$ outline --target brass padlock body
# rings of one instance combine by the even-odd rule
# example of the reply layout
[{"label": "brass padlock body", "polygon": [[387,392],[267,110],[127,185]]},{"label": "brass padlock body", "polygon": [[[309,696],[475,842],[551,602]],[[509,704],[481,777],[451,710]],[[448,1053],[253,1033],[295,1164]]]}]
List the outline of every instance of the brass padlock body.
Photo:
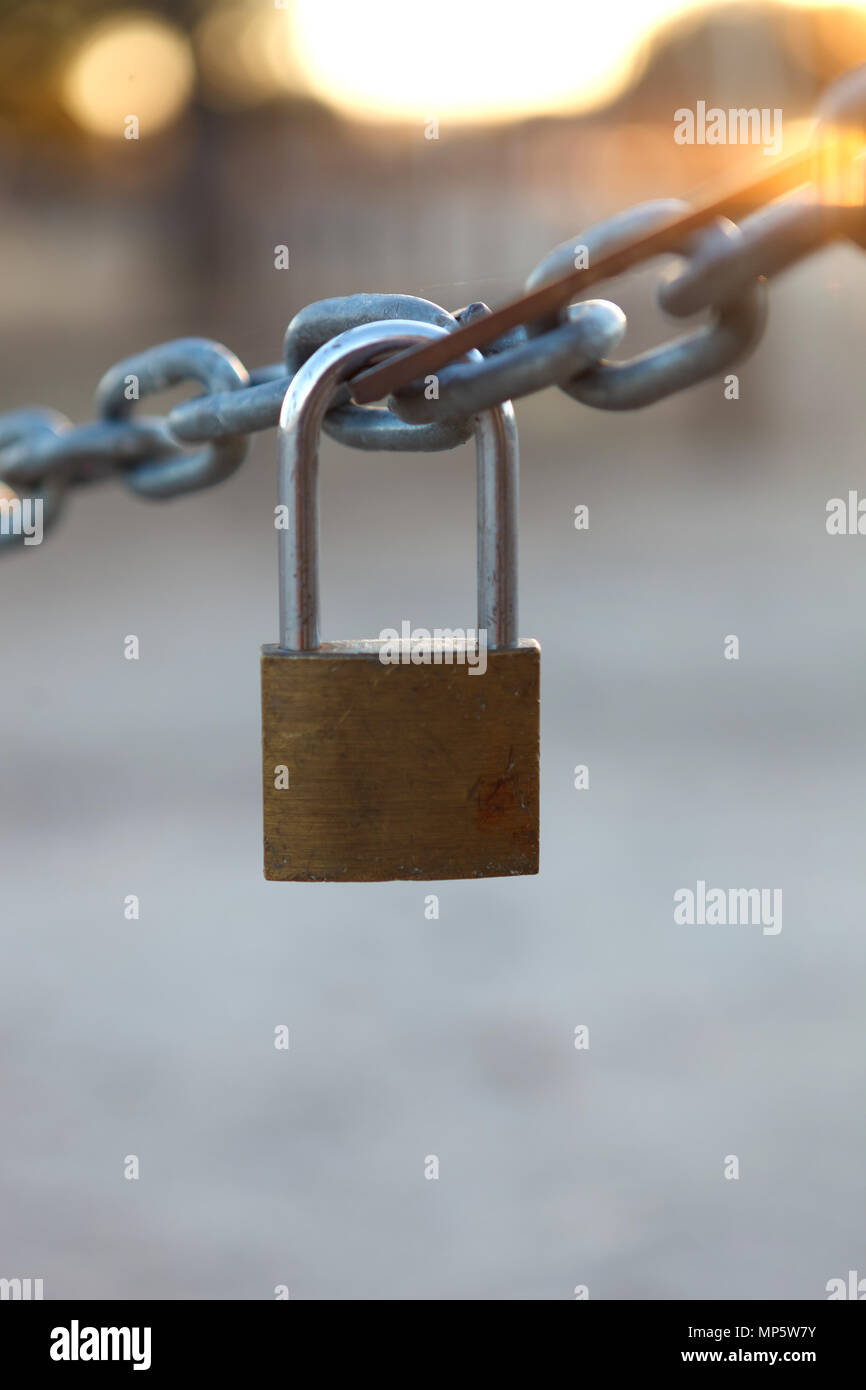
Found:
[{"label": "brass padlock body", "polygon": [[343,881],[428,880],[538,873],[540,648],[528,639],[513,648],[488,651],[485,672],[473,675],[468,664],[383,664],[378,657],[382,642],[331,642],[307,652],[288,652],[276,645],[262,650],[262,698],[265,877],[272,880]]}]

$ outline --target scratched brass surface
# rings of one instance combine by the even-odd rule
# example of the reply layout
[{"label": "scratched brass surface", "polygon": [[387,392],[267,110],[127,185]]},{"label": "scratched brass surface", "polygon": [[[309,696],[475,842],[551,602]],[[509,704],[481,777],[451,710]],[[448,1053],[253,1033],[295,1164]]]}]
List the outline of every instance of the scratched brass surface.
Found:
[{"label": "scratched brass surface", "polygon": [[[424,880],[528,874],[538,872],[539,759],[539,644],[528,640],[515,649],[487,653],[487,671],[473,674],[469,664],[385,665],[379,659],[379,643],[328,644],[311,654],[286,654],[265,647],[262,654],[263,806],[266,878],[282,880]],[[288,769],[288,787],[276,788],[279,766]]]}]

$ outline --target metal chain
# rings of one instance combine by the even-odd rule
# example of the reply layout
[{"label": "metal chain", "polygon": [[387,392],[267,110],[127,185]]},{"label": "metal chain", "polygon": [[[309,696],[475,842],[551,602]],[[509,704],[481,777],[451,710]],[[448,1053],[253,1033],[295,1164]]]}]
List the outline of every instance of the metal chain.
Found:
[{"label": "metal chain", "polygon": [[[735,223],[719,217],[675,249],[679,259],[660,284],[658,299],[665,312],[678,318],[709,310],[709,322],[626,361],[608,361],[626,333],[625,314],[606,299],[582,301],[549,320],[514,329],[472,358],[447,365],[435,378],[417,382],[389,398],[387,406],[358,406],[344,387],[325,418],[326,432],[353,448],[429,452],[453,448],[471,437],[475,414],[555,384],[583,404],[613,411],[643,407],[726,370],[758,343],[766,313],[765,281],[838,237],[864,242],[863,208],[823,206],[812,185]],[[287,388],[301,365],[321,346],[361,323],[412,320],[452,330],[492,311],[478,302],[452,313],[424,299],[396,294],[360,294],[312,303],[294,316],[285,333],[282,361],[250,372],[224,345],[189,337],[158,345],[114,364],[97,384],[94,421],[77,426],[51,409],[33,408],[0,414],[0,521],[5,522],[12,497],[41,501],[43,529],[59,517],[67,490],[117,475],[143,498],[164,499],[210,487],[232,476],[245,458],[251,434],[277,425]],[[561,244],[539,263],[527,280],[528,291],[543,286],[573,268],[579,254],[590,264],[646,235],[688,208],[680,202],[656,201],[634,207]],[[204,393],[177,405],[163,417],[139,416],[135,404],[151,394],[189,382],[200,383]],[[0,525],[0,546],[20,544],[22,530]]]}]

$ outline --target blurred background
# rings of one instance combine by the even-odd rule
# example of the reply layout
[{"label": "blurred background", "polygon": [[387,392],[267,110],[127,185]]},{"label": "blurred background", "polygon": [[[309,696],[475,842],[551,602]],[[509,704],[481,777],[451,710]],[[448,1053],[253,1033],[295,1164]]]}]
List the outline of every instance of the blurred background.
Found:
[{"label": "blurred background", "polygon": [[[866,1269],[864,1234],[863,789],[866,665],[859,607],[866,541],[826,535],[825,501],[866,485],[861,425],[866,260],[854,246],[833,246],[772,285],[769,327],[728,402],[718,379],[636,414],[598,414],[553,390],[518,404],[522,452],[521,629],[542,642],[542,873],[536,878],[420,885],[265,884],[261,871],[258,646],[276,639],[275,434],[260,435],[228,484],[163,505],[140,501],[115,482],[76,492],[45,544],[2,556],[3,898],[0,985],[0,1277],[42,1277],[46,1297],[269,1298],[281,1283],[294,1298],[561,1299],[586,1284],[592,1298],[824,1298],[827,1279]],[[786,154],[804,142],[817,93],[844,68],[866,60],[866,6],[608,0],[603,4],[276,5],[270,0],[138,5],[6,0],[0,9],[0,410],[41,403],[88,420],[97,378],[116,358],[179,335],[213,336],[252,367],[277,360],[287,320],[311,299],[368,290],[416,293],[449,307],[510,297],[550,247],[616,210],[766,164],[758,149],[673,144],[673,110],[697,104],[783,108]],[[325,634],[369,637],[388,625],[463,625],[474,620],[474,474],[471,448],[430,456],[350,453],[327,440],[322,453]],[[672,893],[696,883],[783,888],[784,929],[675,927]],[[676,331],[653,306],[655,266],[602,289],[628,312],[627,354]],[[740,662],[722,660],[727,633],[740,636]],[[575,764],[590,766],[590,791],[573,790]],[[141,660],[123,660],[123,638],[139,635]],[[274,1051],[276,1025],[290,1027],[290,1052]],[[124,920],[123,900],[140,895],[140,921]],[[572,527],[577,504],[590,506],[589,532]],[[439,920],[424,919],[427,892],[440,894]],[[440,1181],[423,1179],[428,1154],[440,1157]],[[729,1154],[740,1157],[740,1181],[723,1180]],[[590,1050],[573,1048],[576,1025],[589,1026]],[[123,139],[126,115],[139,116],[140,139]],[[140,1181],[122,1176],[128,1154],[140,1159]]]}]

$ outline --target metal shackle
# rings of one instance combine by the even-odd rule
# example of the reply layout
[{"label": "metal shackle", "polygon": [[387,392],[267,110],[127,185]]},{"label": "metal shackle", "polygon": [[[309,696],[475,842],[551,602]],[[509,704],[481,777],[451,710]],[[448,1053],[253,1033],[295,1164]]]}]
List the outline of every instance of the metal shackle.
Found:
[{"label": "metal shackle", "polygon": [[[319,444],[323,418],[339,386],[378,358],[413,347],[423,340],[445,336],[449,330],[432,324],[397,320],[364,324],[344,332],[321,347],[300,367],[286,394],[281,411],[279,433],[279,503],[286,508],[290,523],[279,532],[280,649],[293,652],[315,651],[320,645],[319,540]],[[519,462],[517,432],[512,403],[507,402],[473,416],[476,451],[477,499],[477,629],[487,631],[487,649],[514,647],[517,643],[517,555]],[[474,351],[466,356],[480,363],[482,354]]]}]

